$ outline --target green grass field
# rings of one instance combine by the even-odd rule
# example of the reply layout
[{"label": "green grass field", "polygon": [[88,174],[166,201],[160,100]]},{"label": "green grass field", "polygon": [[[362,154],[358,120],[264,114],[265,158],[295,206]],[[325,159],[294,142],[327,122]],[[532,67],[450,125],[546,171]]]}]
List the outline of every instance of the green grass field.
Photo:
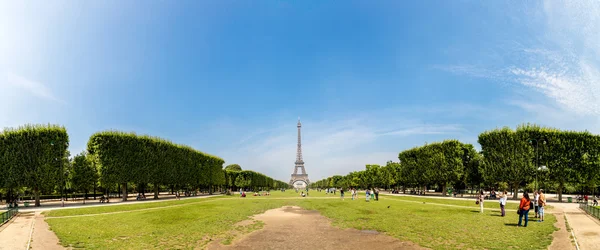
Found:
[{"label": "green grass field", "polygon": [[[518,217],[515,211],[507,212],[507,217],[500,217],[498,211],[486,210],[484,214],[479,213],[479,207],[470,201],[413,197],[402,197],[380,196],[380,201],[365,202],[363,194],[359,195],[359,199],[353,201],[347,192],[345,200],[341,200],[338,193],[334,196],[321,192],[311,191],[308,198],[302,198],[293,191],[288,190],[284,193],[273,191],[270,196],[240,198],[236,195],[197,199],[174,200],[155,203],[144,203],[106,207],[58,210],[47,213],[47,221],[65,246],[82,247],[93,249],[151,249],[174,248],[193,248],[204,245],[214,239],[226,239],[228,243],[236,231],[247,232],[261,228],[260,223],[245,227],[234,227],[235,223],[248,219],[249,216],[286,205],[295,205],[311,210],[318,210],[323,215],[331,219],[335,227],[377,230],[400,239],[414,242],[422,246],[437,249],[469,248],[474,249],[504,249],[509,248],[532,249],[545,249],[552,241],[553,224],[556,220],[554,216],[548,216],[544,223],[531,222],[527,228],[516,228]],[[497,202],[484,203],[486,208],[498,208]],[[435,204],[444,204],[467,207],[440,206]],[[95,214],[91,216],[59,217]]]}]

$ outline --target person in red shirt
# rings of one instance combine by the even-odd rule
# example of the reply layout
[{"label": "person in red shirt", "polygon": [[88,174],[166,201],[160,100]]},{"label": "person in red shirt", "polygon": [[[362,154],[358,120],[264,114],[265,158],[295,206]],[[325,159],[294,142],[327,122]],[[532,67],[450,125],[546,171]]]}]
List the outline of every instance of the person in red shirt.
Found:
[{"label": "person in red shirt", "polygon": [[521,199],[518,211],[519,215],[519,219],[517,227],[521,227],[523,216],[525,219],[524,227],[527,227],[528,223],[528,213],[530,209],[531,205],[531,201],[527,192],[525,191],[523,194],[523,198]]}]

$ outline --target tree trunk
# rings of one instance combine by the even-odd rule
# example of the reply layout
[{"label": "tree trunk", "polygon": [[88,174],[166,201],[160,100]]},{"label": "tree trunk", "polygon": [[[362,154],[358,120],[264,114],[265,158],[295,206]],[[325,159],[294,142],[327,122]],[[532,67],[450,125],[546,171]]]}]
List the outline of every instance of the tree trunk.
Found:
[{"label": "tree trunk", "polygon": [[127,183],[123,183],[121,186],[122,192],[122,197],[123,195],[122,201],[127,201]]},{"label": "tree trunk", "polygon": [[562,193],[564,185],[565,184],[561,182],[561,184],[560,182],[557,190],[558,194],[558,201],[561,202],[562,202]]},{"label": "tree trunk", "polygon": [[93,189],[94,194],[94,198],[92,199],[96,200],[96,184],[94,184],[94,191]]},{"label": "tree trunk", "polygon": [[154,199],[158,199],[159,197],[158,198],[159,192],[159,186],[160,185],[156,184],[154,186]]},{"label": "tree trunk", "polygon": [[447,192],[446,188],[446,184],[443,184],[441,185],[442,189],[442,196],[446,196]]},{"label": "tree trunk", "polygon": [[35,202],[35,206],[37,207],[41,206],[40,201],[40,193],[38,187],[35,187],[34,190]]},{"label": "tree trunk", "polygon": [[514,193],[513,194],[513,199],[518,200],[518,189],[519,185],[518,183],[514,183],[513,186]]},{"label": "tree trunk", "polygon": [[87,198],[87,189],[84,193],[83,202],[84,205]]}]

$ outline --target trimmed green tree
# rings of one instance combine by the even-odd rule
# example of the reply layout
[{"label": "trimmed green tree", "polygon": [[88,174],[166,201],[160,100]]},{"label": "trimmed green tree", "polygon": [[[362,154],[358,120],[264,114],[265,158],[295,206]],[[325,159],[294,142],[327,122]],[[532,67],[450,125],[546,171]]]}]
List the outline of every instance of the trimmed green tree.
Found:
[{"label": "trimmed green tree", "polygon": [[35,199],[35,206],[40,206],[40,190],[52,190],[56,185],[60,185],[63,178],[63,159],[67,153],[68,143],[68,135],[64,127],[56,125],[27,125],[14,129],[5,129],[0,135],[0,172],[5,172],[4,181],[4,186],[8,188],[29,187],[33,188]]},{"label": "trimmed green tree", "polygon": [[98,180],[98,172],[89,158],[85,152],[82,152],[74,157],[72,165],[71,180],[73,187],[75,190],[84,192],[84,197],[83,204],[87,198],[88,192],[93,189]]}]

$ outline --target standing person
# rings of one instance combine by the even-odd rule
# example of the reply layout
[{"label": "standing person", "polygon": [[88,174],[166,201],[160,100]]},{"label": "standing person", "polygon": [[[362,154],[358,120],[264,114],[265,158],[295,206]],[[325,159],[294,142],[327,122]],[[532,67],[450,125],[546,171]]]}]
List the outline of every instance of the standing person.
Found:
[{"label": "standing person", "polygon": [[353,187],[351,190],[351,199],[354,200],[355,198],[355,190]]},{"label": "standing person", "polygon": [[526,190],[523,194],[523,198],[521,199],[518,211],[517,211],[519,215],[519,219],[517,227],[521,227],[523,216],[525,220],[524,227],[527,227],[528,223],[528,215],[531,205],[531,201],[529,196]]},{"label": "standing person", "polygon": [[344,200],[344,189],[342,188],[340,188],[341,199]]},{"label": "standing person", "polygon": [[479,194],[478,199],[480,207],[480,212],[483,213],[484,211],[483,209],[484,205],[484,201],[485,197],[484,191],[485,190],[481,189]]},{"label": "standing person", "polygon": [[537,190],[534,193],[534,208],[535,214],[534,218],[538,218],[539,205],[538,202],[539,204],[539,199],[540,195]]},{"label": "standing person", "polygon": [[500,202],[499,200],[501,211],[501,216],[504,217],[505,215],[505,207],[507,199],[507,194],[506,190],[500,194]]},{"label": "standing person", "polygon": [[374,195],[375,189],[373,188],[374,189],[370,191],[371,199],[374,200],[375,200]]},{"label": "standing person", "polygon": [[540,189],[539,192],[539,198],[538,203],[539,201],[538,208],[538,212],[540,220],[537,221],[539,222],[543,222],[544,220],[544,208],[546,205],[546,200],[544,192],[543,194],[543,189]]},{"label": "standing person", "polygon": [[366,201],[369,202],[370,194],[370,190],[368,189],[366,189]]},{"label": "standing person", "polygon": [[375,196],[375,200],[378,201],[379,189],[374,189]]}]

